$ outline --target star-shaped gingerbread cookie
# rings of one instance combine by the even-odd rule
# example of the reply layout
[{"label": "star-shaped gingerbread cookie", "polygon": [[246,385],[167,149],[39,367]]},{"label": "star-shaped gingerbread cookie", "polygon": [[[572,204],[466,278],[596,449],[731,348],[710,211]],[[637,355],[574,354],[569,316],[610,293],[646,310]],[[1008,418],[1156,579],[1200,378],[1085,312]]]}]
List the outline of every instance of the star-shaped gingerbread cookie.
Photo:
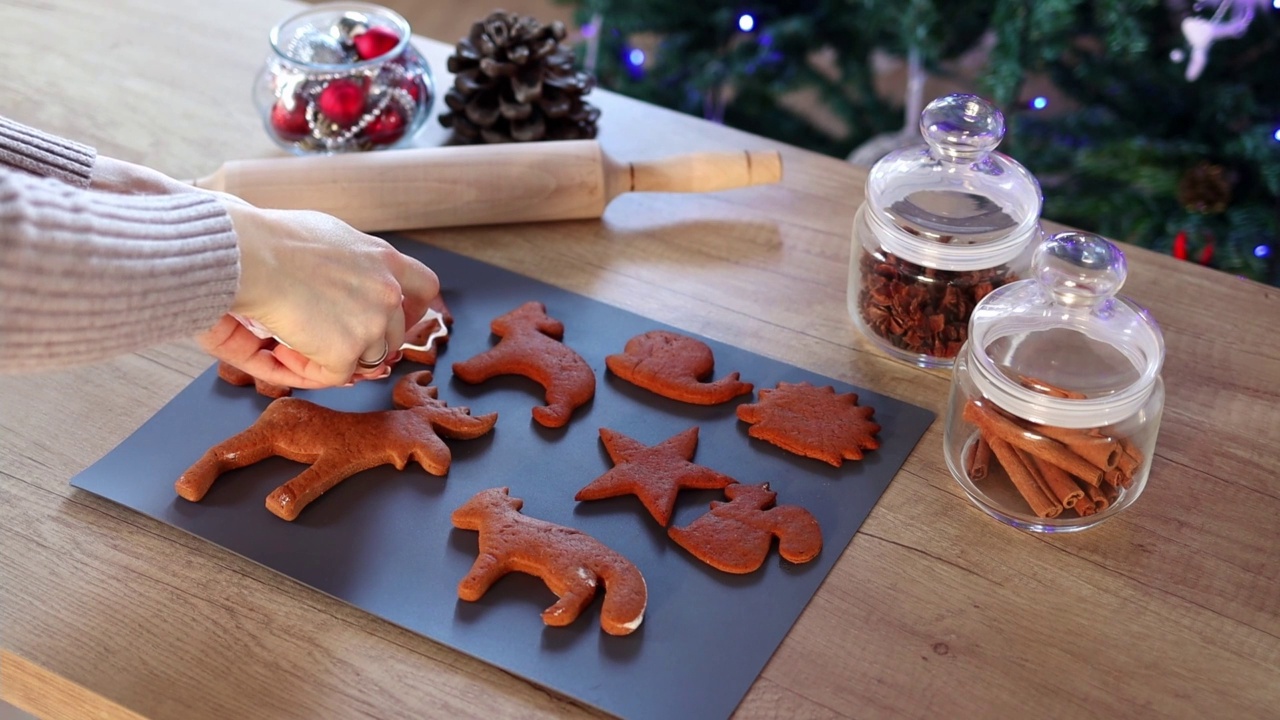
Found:
[{"label": "star-shaped gingerbread cookie", "polygon": [[739,419],[752,424],[747,433],[752,437],[764,440],[795,454],[821,460],[839,468],[845,459],[862,460],[864,450],[878,449],[879,443],[875,437],[881,426],[871,421],[874,411],[871,407],[857,405],[857,395],[853,393],[837,394],[832,386],[817,387],[806,382],[794,383],[780,382],[775,389],[762,389],[759,393],[759,402],[739,405],[735,410]]},{"label": "star-shaped gingerbread cookie", "polygon": [[694,426],[654,446],[647,446],[618,432],[603,427],[598,431],[615,466],[578,492],[574,498],[579,501],[604,499],[630,494],[636,495],[657,522],[664,528],[669,524],[679,489],[719,489],[735,482],[733,478],[692,462],[698,439],[698,427]]}]

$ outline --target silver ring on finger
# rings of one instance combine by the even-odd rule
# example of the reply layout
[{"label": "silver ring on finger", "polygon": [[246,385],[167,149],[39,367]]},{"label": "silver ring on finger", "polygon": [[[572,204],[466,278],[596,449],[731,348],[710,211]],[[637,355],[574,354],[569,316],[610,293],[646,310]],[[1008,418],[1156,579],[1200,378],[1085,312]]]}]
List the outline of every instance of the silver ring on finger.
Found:
[{"label": "silver ring on finger", "polygon": [[362,356],[358,358],[357,365],[363,369],[375,369],[381,366],[386,360],[389,354],[389,345],[384,339],[381,354],[374,360],[367,360]]}]

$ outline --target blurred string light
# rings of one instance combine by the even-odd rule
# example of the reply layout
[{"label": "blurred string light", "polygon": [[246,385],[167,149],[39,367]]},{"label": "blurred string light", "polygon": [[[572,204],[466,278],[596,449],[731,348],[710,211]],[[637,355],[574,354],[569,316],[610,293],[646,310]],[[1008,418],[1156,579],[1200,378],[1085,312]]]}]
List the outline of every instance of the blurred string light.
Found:
[{"label": "blurred string light", "polygon": [[[742,13],[737,20],[737,27],[743,32],[750,32],[755,28],[756,22],[754,17],[749,13]],[[1280,0],[1275,1],[1280,2]]]},{"label": "blurred string light", "polygon": [[[1254,248],[1253,254],[1258,258],[1265,258],[1269,256],[1270,252],[1270,248],[1266,245],[1259,245]],[[1280,0],[1276,1],[1280,2]]]},{"label": "blurred string light", "polygon": [[1048,99],[1043,96],[1036,96],[1030,103],[1031,107],[1037,110],[1043,110],[1049,103]]},{"label": "blurred string light", "polygon": [[[1278,142],[1280,142],[1280,128],[1278,128],[1274,131],[1273,135],[1273,139],[1274,139]],[[1280,0],[1277,0],[1277,2],[1280,2]]]},{"label": "blurred string light", "polygon": [[627,54],[627,63],[633,68],[639,68],[644,65],[646,57],[644,51],[638,48],[632,48]]}]

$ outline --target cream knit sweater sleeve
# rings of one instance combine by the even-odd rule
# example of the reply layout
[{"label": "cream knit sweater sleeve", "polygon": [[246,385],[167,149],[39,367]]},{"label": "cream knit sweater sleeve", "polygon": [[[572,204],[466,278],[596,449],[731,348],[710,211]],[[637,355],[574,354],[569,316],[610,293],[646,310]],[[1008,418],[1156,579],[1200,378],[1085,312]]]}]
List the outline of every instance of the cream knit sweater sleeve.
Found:
[{"label": "cream knit sweater sleeve", "polygon": [[0,118],[0,372],[39,370],[93,362],[153,344],[190,336],[209,328],[229,309],[239,282],[239,255],[230,219],[218,198],[201,192],[166,195],[124,195],[88,190],[96,153],[91,149]]}]

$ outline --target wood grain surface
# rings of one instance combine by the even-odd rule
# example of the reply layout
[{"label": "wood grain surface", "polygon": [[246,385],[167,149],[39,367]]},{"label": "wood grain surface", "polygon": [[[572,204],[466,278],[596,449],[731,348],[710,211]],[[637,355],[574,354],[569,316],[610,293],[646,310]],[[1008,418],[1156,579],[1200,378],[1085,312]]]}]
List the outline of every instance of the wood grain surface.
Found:
[{"label": "wood grain surface", "polygon": [[[935,422],[739,707],[737,717],[1124,717],[1129,718],[1274,717],[1280,704],[1280,382],[1280,291],[1136,248],[1126,248],[1131,266],[1125,293],[1149,309],[1165,331],[1167,404],[1149,486],[1131,510],[1093,530],[1070,536],[1036,536],[1002,526],[970,504],[943,464],[941,422]],[[50,681],[42,706],[51,717],[89,696],[151,718],[488,717],[593,717],[595,711],[375,618],[184,533],[69,487],[68,480],[130,434],[211,362],[190,343],[181,341],[75,371],[0,379],[0,645],[68,682]],[[590,98],[603,109],[601,143],[612,157],[634,162],[682,152],[777,148],[784,158],[783,184],[707,195],[623,195],[598,220],[424,231],[415,237],[681,328],[945,413],[948,377],[891,361],[858,336],[845,310],[850,227],[862,194],[865,170],[597,90]],[[266,30],[298,7],[285,1],[16,0],[2,3],[0,95],[6,115],[181,177],[203,177],[227,159],[278,156],[250,102],[250,85],[267,51]],[[419,42],[442,83],[448,46]],[[444,132],[432,120],[416,143],[439,144]]]}]

